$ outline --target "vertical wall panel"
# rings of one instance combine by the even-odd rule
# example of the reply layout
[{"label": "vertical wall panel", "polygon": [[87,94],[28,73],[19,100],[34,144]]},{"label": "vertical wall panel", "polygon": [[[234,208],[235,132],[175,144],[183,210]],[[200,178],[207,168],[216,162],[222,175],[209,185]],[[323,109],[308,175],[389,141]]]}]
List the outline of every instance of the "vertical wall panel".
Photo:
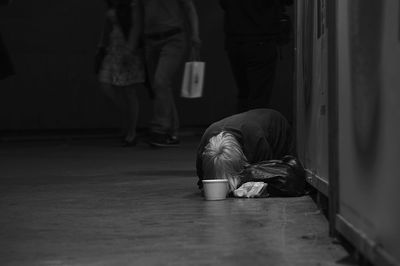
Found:
[{"label": "vertical wall panel", "polygon": [[326,2],[322,0],[316,1],[297,1],[297,31],[296,54],[297,116],[297,139],[299,155],[305,166],[313,175],[316,175],[328,182],[328,118],[327,114],[328,110],[327,101],[327,39],[326,16]]},{"label": "vertical wall panel", "polygon": [[339,217],[358,232],[358,237],[366,241],[361,245],[354,239],[349,239],[371,260],[377,265],[382,265],[382,257],[400,261],[400,214],[399,199],[400,176],[398,168],[400,164],[400,110],[399,106],[400,92],[400,44],[398,39],[399,15],[399,1],[369,1],[353,0],[351,1],[338,1],[338,66],[339,164]]}]

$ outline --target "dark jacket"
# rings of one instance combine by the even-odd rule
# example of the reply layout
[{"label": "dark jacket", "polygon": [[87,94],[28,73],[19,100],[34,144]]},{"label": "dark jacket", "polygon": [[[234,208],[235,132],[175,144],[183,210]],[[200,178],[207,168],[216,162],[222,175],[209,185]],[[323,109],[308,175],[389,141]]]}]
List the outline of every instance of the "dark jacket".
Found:
[{"label": "dark jacket", "polygon": [[280,12],[281,12],[284,5],[290,4],[291,0],[220,0],[220,4],[225,12],[224,19],[224,30],[227,36],[235,36],[248,37],[257,36],[272,37],[278,34],[279,27],[278,25]]},{"label": "dark jacket", "polygon": [[279,159],[286,155],[293,155],[293,134],[290,126],[288,122],[281,113],[271,109],[253,109],[253,110],[227,117],[210,125],[204,133],[199,144],[197,151],[196,167],[199,180],[198,184],[201,189],[201,180],[203,179],[202,158],[202,154],[210,138],[217,135],[222,131],[226,131],[234,135],[240,144],[247,159],[250,164],[266,160],[275,159]]}]

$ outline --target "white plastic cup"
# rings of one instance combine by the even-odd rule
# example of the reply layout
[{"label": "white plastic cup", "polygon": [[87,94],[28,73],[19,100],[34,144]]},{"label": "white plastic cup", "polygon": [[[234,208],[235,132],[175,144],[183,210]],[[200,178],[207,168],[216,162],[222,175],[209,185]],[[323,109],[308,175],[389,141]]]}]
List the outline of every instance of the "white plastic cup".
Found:
[{"label": "white plastic cup", "polygon": [[221,200],[226,199],[226,197],[228,193],[228,180],[226,179],[211,179],[209,180],[202,180],[204,192],[204,196],[206,200]]}]

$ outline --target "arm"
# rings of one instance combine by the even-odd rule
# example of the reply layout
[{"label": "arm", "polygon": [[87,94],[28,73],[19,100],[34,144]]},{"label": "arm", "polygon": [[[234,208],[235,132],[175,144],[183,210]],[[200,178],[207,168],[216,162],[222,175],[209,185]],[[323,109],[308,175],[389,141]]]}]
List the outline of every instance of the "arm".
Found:
[{"label": "arm", "polygon": [[205,148],[208,143],[210,138],[215,135],[219,132],[219,129],[212,124],[206,129],[201,138],[197,148],[196,155],[196,172],[198,177],[198,181],[197,184],[200,191],[203,187],[202,180],[204,179],[203,164],[203,153]]},{"label": "arm", "polygon": [[94,70],[97,75],[99,73],[104,58],[106,54],[106,49],[109,43],[109,37],[111,30],[112,24],[111,26],[111,22],[108,17],[107,15],[105,21],[103,28],[98,46],[94,60]]},{"label": "arm", "polygon": [[11,4],[12,0],[0,0],[0,6],[6,6]]},{"label": "arm", "polygon": [[109,36],[111,31],[111,27],[112,27],[111,23],[107,15],[106,17],[103,28],[100,39],[98,47],[99,49],[107,47],[109,42]]},{"label": "arm", "polygon": [[202,184],[203,177],[202,160],[202,151],[200,149],[197,151],[196,164],[196,172],[198,177],[198,181],[197,184],[199,189],[202,189],[203,185]]},{"label": "arm", "polygon": [[191,34],[191,39],[192,43],[195,47],[199,47],[201,45],[201,41],[199,35],[199,28],[198,15],[196,9],[192,0],[179,0],[179,1],[182,5],[186,14],[187,14],[190,26]]},{"label": "arm", "polygon": [[208,142],[209,138],[207,131],[206,129],[201,139],[197,148],[196,155],[196,172],[198,177],[198,181],[197,184],[199,189],[201,190],[203,186],[202,181],[204,177],[203,168],[203,163],[202,154],[204,151],[204,149]]},{"label": "arm", "polygon": [[143,11],[141,2],[137,0],[133,0],[131,5],[132,11],[132,23],[131,30],[129,36],[128,44],[131,50],[134,51],[138,49],[140,44],[140,39],[142,35],[143,23]]}]

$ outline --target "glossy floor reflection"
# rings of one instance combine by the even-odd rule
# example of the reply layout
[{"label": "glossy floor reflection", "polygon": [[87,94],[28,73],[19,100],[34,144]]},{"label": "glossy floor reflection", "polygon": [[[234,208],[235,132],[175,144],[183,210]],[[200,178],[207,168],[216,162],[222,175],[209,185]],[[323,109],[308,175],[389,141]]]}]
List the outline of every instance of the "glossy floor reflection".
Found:
[{"label": "glossy floor reflection", "polygon": [[197,190],[194,163],[197,138],[187,137],[180,148],[156,150],[142,144],[134,148],[120,148],[114,140],[33,142],[23,143],[0,143],[0,265],[308,265],[334,265],[348,255],[342,247],[333,243],[332,239],[328,237],[328,224],[309,197],[256,199],[229,199],[222,201],[204,201]]}]

